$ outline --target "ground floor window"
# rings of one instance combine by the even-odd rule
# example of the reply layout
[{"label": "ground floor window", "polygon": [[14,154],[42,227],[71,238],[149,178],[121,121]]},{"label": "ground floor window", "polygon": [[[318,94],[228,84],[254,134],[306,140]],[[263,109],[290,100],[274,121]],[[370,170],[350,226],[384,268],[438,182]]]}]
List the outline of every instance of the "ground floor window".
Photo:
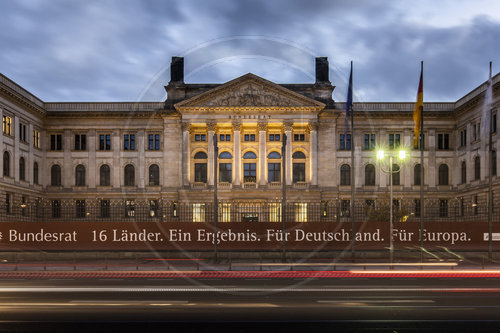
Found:
[{"label": "ground floor window", "polygon": [[295,221],[298,222],[307,222],[307,203],[295,203]]},{"label": "ground floor window", "polygon": [[109,218],[110,216],[110,200],[107,200],[105,199],[100,201],[100,217],[103,218]]},{"label": "ground floor window", "polygon": [[55,218],[60,218],[61,216],[61,201],[59,200],[52,200],[52,217]]},{"label": "ground floor window", "polygon": [[125,203],[125,217],[127,218],[131,218],[135,217],[135,201],[133,200],[126,200]]},{"label": "ground floor window", "polygon": [[218,221],[221,222],[231,222],[231,204],[227,203],[222,203],[218,205]]},{"label": "ground floor window", "polygon": [[159,216],[159,204],[158,200],[149,200],[149,217],[153,218]]},{"label": "ground floor window", "polygon": [[349,217],[350,215],[350,200],[341,200],[340,215],[342,217]]},{"label": "ground floor window", "polygon": [[86,209],[85,200],[76,200],[76,217],[79,218],[84,218],[86,214]]},{"label": "ground floor window", "polygon": [[269,221],[272,222],[281,222],[281,203],[270,203],[269,206]]},{"label": "ground floor window", "polygon": [[201,203],[194,203],[193,206],[193,222],[205,222],[205,204]]}]

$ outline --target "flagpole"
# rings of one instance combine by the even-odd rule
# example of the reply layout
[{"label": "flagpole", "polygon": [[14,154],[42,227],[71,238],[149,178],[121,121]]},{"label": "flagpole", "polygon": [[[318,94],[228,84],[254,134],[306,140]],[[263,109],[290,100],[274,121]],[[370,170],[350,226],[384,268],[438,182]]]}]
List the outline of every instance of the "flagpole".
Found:
[{"label": "flagpole", "polygon": [[[489,173],[489,178],[488,211],[488,258],[490,262],[492,259],[492,222],[493,202],[492,179],[493,156],[492,155],[493,150],[492,147],[492,110],[491,105],[485,105],[490,109],[486,111],[489,112]],[[488,84],[487,89],[493,89],[488,85],[492,84],[491,80],[492,72],[492,63],[490,60],[490,68]],[[485,93],[488,94],[488,91]],[[488,103],[488,100],[485,102]]]},{"label": "flagpole", "polygon": [[350,176],[351,190],[350,211],[351,223],[351,230],[350,234],[351,238],[351,257],[354,258],[355,252],[355,203],[354,205],[355,197],[355,182],[354,149],[354,117],[352,105],[353,100],[352,87],[353,65],[353,61],[351,61],[351,66],[349,82],[347,99],[346,104],[346,126],[345,143],[347,143],[347,129],[348,116],[350,113],[351,119],[351,172]]},{"label": "flagpole", "polygon": [[[424,249],[423,244],[423,239],[424,217],[424,183],[425,185],[424,178],[424,137],[423,133],[424,119],[424,107],[422,102],[420,117],[420,208],[420,242],[421,258],[421,262],[423,262]],[[423,82],[423,61],[421,61],[421,76]]]}]

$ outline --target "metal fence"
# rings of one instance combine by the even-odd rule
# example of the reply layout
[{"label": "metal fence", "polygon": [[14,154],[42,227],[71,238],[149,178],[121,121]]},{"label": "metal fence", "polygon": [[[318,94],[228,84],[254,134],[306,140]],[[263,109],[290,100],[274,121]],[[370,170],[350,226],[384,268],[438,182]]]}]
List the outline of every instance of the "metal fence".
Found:
[{"label": "metal fence", "polygon": [[[214,222],[214,202],[182,202],[159,200],[42,200],[26,203],[15,203],[0,201],[0,222],[35,222],[56,221],[65,222],[74,221],[105,222]],[[353,208],[344,200],[333,200],[316,202],[287,202],[284,214],[282,214],[281,201],[250,202],[226,201],[218,201],[218,222],[281,222],[283,215],[286,222],[349,222],[353,213],[355,222],[389,221],[389,205],[382,203],[373,204],[364,201],[356,202]],[[424,221],[446,221],[450,222],[471,221],[488,221],[488,210],[486,205],[461,205],[458,201],[443,205],[439,200],[426,200],[424,207]],[[393,206],[394,221],[420,221],[419,207],[409,200]],[[494,209],[492,215],[492,222],[500,222],[500,209]]]}]

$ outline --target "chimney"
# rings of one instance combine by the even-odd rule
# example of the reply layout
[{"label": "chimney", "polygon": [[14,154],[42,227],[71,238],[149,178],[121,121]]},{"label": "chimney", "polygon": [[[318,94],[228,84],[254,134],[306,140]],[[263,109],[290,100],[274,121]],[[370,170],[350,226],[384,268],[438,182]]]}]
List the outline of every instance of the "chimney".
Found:
[{"label": "chimney", "polygon": [[319,84],[326,83],[330,84],[329,77],[329,69],[328,58],[326,57],[316,57],[316,84]]},{"label": "chimney", "polygon": [[183,57],[179,57],[173,56],[172,58],[170,70],[171,70],[171,78],[170,83],[184,83],[184,59]]}]

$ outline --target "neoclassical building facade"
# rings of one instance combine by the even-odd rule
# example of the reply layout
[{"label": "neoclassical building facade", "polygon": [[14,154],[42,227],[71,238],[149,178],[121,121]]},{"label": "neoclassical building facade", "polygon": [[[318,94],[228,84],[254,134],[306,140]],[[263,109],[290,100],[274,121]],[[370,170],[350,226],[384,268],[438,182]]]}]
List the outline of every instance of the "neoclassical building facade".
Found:
[{"label": "neoclassical building facade", "polygon": [[[168,220],[179,218],[181,206],[190,211],[186,220],[203,220],[207,203],[212,201],[215,181],[223,210],[229,211],[234,203],[267,207],[266,214],[228,215],[227,220],[272,220],[281,199],[285,179],[287,199],[295,204],[295,220],[312,221],[326,216],[347,217],[351,196],[351,173],[353,173],[357,205],[376,207],[387,197],[390,175],[386,173],[387,163],[376,160],[376,151],[381,148],[389,152],[404,148],[409,156],[403,161],[395,160],[392,182],[396,205],[420,206],[420,151],[413,146],[413,101],[398,103],[354,103],[354,133],[345,132],[345,103],[332,100],[333,86],[329,79],[327,58],[316,58],[316,82],[307,84],[277,84],[250,73],[222,84],[185,84],[184,79],[184,58],[172,57],[171,79],[166,87],[167,99],[163,102],[49,102],[45,102],[0,74],[0,114],[3,124],[0,140],[0,173],[1,218],[10,220],[25,216],[43,219],[59,218],[64,209],[70,209],[74,218],[104,218],[117,214],[117,219],[142,215]],[[440,207],[440,217],[463,215],[486,206],[489,177],[488,159],[489,141],[480,126],[487,83],[484,83],[457,101],[424,104],[424,186],[426,205]],[[496,171],[496,153],[500,138],[497,132],[497,116],[500,79],[498,74],[493,77],[492,132],[492,179],[495,195],[500,184]],[[323,207],[337,206],[335,214]],[[354,164],[351,159],[351,145],[354,149]],[[492,197],[500,204],[500,194]],[[318,207],[319,215],[310,215]],[[282,151],[284,135],[287,142]],[[447,211],[453,205],[455,212]]]}]

